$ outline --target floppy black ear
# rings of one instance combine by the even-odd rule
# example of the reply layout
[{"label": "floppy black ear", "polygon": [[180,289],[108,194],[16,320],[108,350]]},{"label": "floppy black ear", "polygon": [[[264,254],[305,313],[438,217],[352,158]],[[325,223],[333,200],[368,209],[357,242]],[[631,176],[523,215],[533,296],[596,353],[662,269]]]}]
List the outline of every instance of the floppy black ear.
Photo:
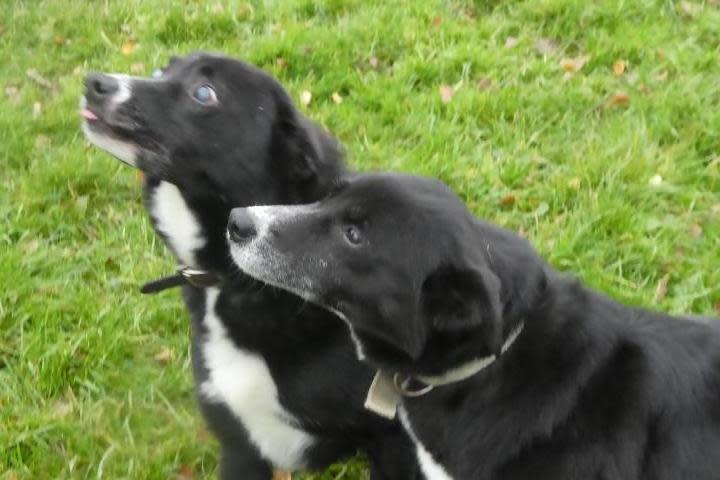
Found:
[{"label": "floppy black ear", "polygon": [[322,156],[322,146],[316,126],[302,116],[290,102],[288,98],[280,98],[278,107],[273,139],[273,156],[278,159],[282,159],[285,171],[291,180],[295,182],[306,182],[316,178],[318,166]]},{"label": "floppy black ear", "polygon": [[435,271],[425,280],[422,290],[422,312],[431,327],[443,332],[458,332],[478,328],[482,331],[488,348],[493,353],[499,356],[502,346],[502,306],[500,294],[501,286],[500,280],[493,272],[486,268],[472,269],[460,269],[453,267],[444,267]]}]

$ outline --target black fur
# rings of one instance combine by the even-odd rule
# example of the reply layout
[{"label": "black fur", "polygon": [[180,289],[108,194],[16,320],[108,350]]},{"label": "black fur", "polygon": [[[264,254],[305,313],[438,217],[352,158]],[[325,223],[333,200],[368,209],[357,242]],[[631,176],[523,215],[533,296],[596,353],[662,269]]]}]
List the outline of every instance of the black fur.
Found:
[{"label": "black fur", "polygon": [[[452,479],[552,480],[609,479],[720,479],[720,322],[703,319],[674,318],[664,314],[624,306],[554,272],[521,237],[474,218],[457,197],[439,182],[399,175],[365,175],[352,179],[328,200],[273,218],[268,236],[234,239],[231,249],[239,267],[264,280],[299,293],[346,316],[371,365],[413,377],[437,375],[477,358],[500,353],[500,344],[521,321],[526,325],[514,344],[489,367],[463,381],[437,387],[424,396],[402,400],[408,427]],[[260,222],[251,209],[232,211],[230,227],[240,222]],[[285,276],[267,266],[272,264],[290,267]]]},{"label": "black fur", "polygon": [[[173,59],[158,79],[132,79],[132,97],[114,109],[109,106],[111,94],[118,88],[111,76],[91,73],[86,80],[87,109],[100,118],[87,122],[89,129],[138,146],[135,163],[145,174],[145,198],[152,216],[153,193],[162,181],[174,184],[201,225],[205,246],[195,252],[196,264],[190,266],[212,271],[225,279],[215,309],[236,346],[263,356],[278,388],[279,401],[317,441],[303,456],[308,468],[320,468],[362,449],[369,454],[374,479],[414,479],[416,467],[410,445],[398,425],[376,417],[363,410],[364,395],[372,377],[372,369],[358,362],[344,326],[335,321],[332,314],[283,291],[262,284],[238,272],[230,261],[225,235],[228,214],[232,207],[274,203],[289,204],[312,201],[324,196],[344,170],[340,147],[334,138],[300,114],[278,82],[260,70],[224,56],[199,53]],[[262,458],[239,422],[224,405],[209,402],[200,393],[199,400],[205,418],[222,445],[221,479],[270,480],[272,464]],[[186,286],[183,293],[193,321],[193,364],[198,387],[208,378],[201,345],[207,327],[203,324],[206,296],[204,289]],[[196,87],[211,84],[219,100],[218,105],[204,106],[191,97]],[[158,218],[151,218],[157,228]]]}]

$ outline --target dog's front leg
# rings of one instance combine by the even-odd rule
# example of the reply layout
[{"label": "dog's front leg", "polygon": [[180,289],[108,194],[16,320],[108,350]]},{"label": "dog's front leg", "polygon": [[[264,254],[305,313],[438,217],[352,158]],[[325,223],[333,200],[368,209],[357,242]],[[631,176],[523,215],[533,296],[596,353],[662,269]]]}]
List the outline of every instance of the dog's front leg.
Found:
[{"label": "dog's front leg", "polygon": [[222,447],[220,465],[220,472],[219,476],[220,480],[271,480],[275,479],[272,467],[263,459],[258,454],[255,448],[243,442],[241,443],[223,443]]}]

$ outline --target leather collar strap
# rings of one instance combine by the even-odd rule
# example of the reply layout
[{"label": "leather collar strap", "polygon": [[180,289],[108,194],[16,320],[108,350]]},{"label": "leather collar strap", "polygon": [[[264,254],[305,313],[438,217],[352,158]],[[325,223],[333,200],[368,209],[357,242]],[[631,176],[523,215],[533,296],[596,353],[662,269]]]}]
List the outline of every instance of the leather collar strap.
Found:
[{"label": "leather collar strap", "polygon": [[216,286],[222,283],[222,278],[214,273],[185,266],[182,266],[177,269],[177,273],[152,281],[146,283],[141,286],[140,292],[144,294],[154,294],[172,288],[187,284],[200,288],[204,288]]},{"label": "leather collar strap", "polygon": [[[496,361],[498,357],[493,355],[476,359],[454,368],[438,376],[413,376],[404,378],[400,375],[378,370],[369,389],[365,403],[365,408],[387,418],[393,419],[396,415],[397,407],[403,397],[412,398],[422,396],[430,392],[433,388],[463,381],[478,373]],[[505,353],[516,340],[524,328],[524,322],[520,322],[508,336],[501,349],[501,354]],[[410,389],[412,384],[421,384],[418,389]]]}]

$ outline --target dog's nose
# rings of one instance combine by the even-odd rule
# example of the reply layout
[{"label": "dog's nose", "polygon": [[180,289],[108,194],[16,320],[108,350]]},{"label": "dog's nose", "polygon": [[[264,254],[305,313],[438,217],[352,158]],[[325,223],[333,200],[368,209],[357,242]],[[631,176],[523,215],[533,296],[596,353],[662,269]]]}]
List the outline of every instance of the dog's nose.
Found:
[{"label": "dog's nose", "polygon": [[112,76],[99,73],[91,73],[86,76],[85,83],[85,94],[88,100],[92,100],[99,101],[107,97],[114,95],[119,89],[119,83],[117,79]]},{"label": "dog's nose", "polygon": [[231,240],[236,243],[242,243],[254,237],[257,233],[253,219],[246,208],[236,208],[231,211],[229,218],[227,230]]}]

